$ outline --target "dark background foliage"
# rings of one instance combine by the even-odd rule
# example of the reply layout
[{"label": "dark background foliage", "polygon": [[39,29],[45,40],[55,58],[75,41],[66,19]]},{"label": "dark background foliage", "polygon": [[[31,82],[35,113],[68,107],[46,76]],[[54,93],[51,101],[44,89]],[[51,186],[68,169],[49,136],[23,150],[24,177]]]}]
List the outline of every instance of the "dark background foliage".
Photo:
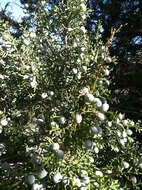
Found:
[{"label": "dark background foliage", "polygon": [[100,1],[96,0],[92,0],[87,3],[90,9],[90,18],[87,25],[88,30],[90,30],[94,24],[94,20],[101,20],[104,30],[102,33],[104,43],[110,35],[112,27],[118,29],[122,24],[123,26],[118,34],[117,33],[113,42],[110,47],[110,51],[113,56],[117,56],[118,64],[114,67],[114,71],[112,73],[112,81],[111,88],[112,92],[113,102],[112,108],[121,112],[126,113],[127,116],[135,120],[141,119],[142,108],[142,101],[141,97],[142,87],[142,59],[141,61],[142,53],[142,2],[138,0],[122,0],[118,1],[112,0],[102,0]]}]

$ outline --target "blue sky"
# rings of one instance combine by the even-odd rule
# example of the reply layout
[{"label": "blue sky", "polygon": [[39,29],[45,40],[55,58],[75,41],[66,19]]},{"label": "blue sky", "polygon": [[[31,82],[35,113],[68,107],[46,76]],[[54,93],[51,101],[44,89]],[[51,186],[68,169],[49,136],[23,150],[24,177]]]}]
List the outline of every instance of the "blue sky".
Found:
[{"label": "blue sky", "polygon": [[13,18],[18,21],[20,21],[21,17],[25,15],[24,14],[22,10],[22,8],[20,8],[21,4],[20,5],[20,0],[0,0],[0,11],[2,7],[3,9],[4,7],[6,4],[6,3],[10,2],[10,5],[9,5],[7,10],[12,13]]}]

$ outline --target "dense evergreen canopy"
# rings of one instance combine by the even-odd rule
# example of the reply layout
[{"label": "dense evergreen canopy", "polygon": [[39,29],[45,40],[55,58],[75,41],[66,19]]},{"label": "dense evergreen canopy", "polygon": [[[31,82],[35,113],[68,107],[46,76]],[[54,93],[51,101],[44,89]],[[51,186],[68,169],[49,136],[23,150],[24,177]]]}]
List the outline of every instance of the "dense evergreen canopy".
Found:
[{"label": "dense evergreen canopy", "polygon": [[[134,132],[141,131],[140,125],[132,120],[126,118],[125,114],[114,112],[110,105],[109,101],[113,102],[110,97],[110,91],[109,86],[111,81],[114,86],[116,82],[110,74],[117,59],[113,55],[117,54],[119,64],[126,60],[121,59],[123,54],[128,58],[132,59],[133,53],[129,51],[129,57],[122,51],[127,42],[121,43],[121,36],[115,28],[119,28],[122,23],[113,22],[106,28],[108,16],[104,17],[104,21],[101,16],[107,14],[109,9],[117,1],[97,1],[93,6],[93,1],[87,2],[87,0],[65,0],[60,3],[57,1],[21,1],[24,10],[28,13],[20,23],[13,19],[6,12],[9,2],[1,12],[0,17],[0,27],[1,37],[0,52],[1,56],[0,61],[0,153],[0,174],[1,178],[0,185],[0,190],[32,190],[43,190],[47,189],[70,190],[101,190],[109,190],[140,189],[141,183],[142,156],[141,145]],[[100,17],[102,25],[98,22]],[[118,66],[114,71],[118,72]],[[125,30],[126,25],[120,32]]]}]

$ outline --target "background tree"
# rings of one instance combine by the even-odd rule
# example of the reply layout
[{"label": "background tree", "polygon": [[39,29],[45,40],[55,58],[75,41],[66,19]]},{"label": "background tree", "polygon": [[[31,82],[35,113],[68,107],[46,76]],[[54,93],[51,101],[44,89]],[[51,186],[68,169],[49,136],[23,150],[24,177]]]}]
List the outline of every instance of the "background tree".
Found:
[{"label": "background tree", "polygon": [[138,1],[132,0],[119,0],[121,1],[110,0],[106,1],[102,0],[102,1],[93,0],[88,2],[88,7],[90,7],[90,18],[88,19],[88,23],[87,27],[89,31],[95,26],[95,22],[101,20],[104,31],[102,31],[103,41],[105,42],[110,34],[112,28],[117,28],[123,25],[123,28],[116,35],[112,45],[110,48],[111,55],[118,55],[118,63],[112,73],[113,82],[111,86],[112,92],[113,92],[112,97],[115,99],[120,100],[114,105],[113,101],[113,108],[124,112],[130,117],[136,119],[141,119],[141,108],[142,104],[141,99],[141,93],[142,85],[141,74],[142,65],[141,67],[142,44],[142,27],[141,23],[142,13],[141,15],[142,9],[142,5],[141,1],[137,0]]}]

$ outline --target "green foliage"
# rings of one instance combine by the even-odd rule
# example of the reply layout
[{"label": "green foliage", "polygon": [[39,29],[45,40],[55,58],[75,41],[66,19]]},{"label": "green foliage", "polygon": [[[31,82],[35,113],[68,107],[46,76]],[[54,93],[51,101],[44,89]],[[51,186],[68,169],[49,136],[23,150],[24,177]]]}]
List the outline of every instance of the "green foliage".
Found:
[{"label": "green foliage", "polygon": [[0,132],[0,154],[1,158],[0,165],[0,175],[2,179],[0,183],[0,189],[12,189],[16,190],[21,189],[83,189],[101,189],[105,190],[130,189],[139,189],[142,160],[141,159],[141,149],[132,132],[135,127],[134,122],[124,118],[123,115],[109,111],[109,106],[107,102],[109,95],[108,87],[109,83],[109,65],[112,60],[107,51],[107,46],[104,46],[99,33],[100,25],[98,25],[98,30],[94,31],[97,39],[94,49],[89,34],[84,27],[88,14],[84,0],[80,2],[70,0],[65,3],[60,3],[58,7],[54,6],[49,14],[47,10],[45,1],[39,4],[38,14],[33,15],[33,31],[28,31],[23,28],[23,36],[17,40],[12,37],[9,28],[1,23],[2,39],[3,43],[0,47],[1,60],[0,61],[0,81],[1,85],[0,110],[0,117],[1,121]]}]

